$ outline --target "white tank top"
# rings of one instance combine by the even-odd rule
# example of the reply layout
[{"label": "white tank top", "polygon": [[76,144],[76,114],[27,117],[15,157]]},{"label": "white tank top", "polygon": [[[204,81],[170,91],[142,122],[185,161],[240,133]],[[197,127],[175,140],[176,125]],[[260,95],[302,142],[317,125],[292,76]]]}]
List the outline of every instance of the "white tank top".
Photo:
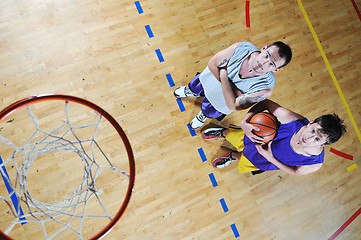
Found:
[{"label": "white tank top", "polygon": [[[259,49],[250,43],[246,41],[237,46],[237,47],[234,51],[228,63],[227,68],[229,78],[238,89],[245,93],[250,93],[255,92],[273,87],[276,83],[274,74],[273,72],[269,72],[263,75],[249,78],[240,78],[239,74],[240,68],[244,60],[252,53],[258,51],[259,53]],[[223,94],[221,84],[211,72],[207,66],[199,77],[203,87],[205,95],[209,101],[217,111],[221,112],[224,114],[228,114],[232,112],[227,106]]]}]

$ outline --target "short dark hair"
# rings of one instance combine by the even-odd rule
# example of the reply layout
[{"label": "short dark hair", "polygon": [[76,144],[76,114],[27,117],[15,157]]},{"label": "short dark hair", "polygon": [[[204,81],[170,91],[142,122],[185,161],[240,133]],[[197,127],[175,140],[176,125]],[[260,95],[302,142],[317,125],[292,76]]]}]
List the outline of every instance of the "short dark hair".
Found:
[{"label": "short dark hair", "polygon": [[340,117],[336,114],[326,114],[328,115],[323,115],[319,117],[314,120],[314,123],[318,123],[321,127],[321,133],[326,134],[328,137],[326,143],[327,144],[331,144],[339,140],[341,137],[347,130],[343,120],[339,118]]},{"label": "short dark hair", "polygon": [[277,41],[268,46],[269,47],[273,46],[277,46],[278,48],[278,52],[280,57],[285,59],[285,63],[281,66],[277,68],[279,69],[285,66],[291,61],[292,57],[292,50],[289,45],[286,44],[280,41]]}]

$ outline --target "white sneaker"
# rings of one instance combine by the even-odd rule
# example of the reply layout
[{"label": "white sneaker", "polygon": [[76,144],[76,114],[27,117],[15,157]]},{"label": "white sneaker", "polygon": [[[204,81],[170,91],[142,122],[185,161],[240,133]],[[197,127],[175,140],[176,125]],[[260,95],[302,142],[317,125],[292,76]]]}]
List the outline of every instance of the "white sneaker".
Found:
[{"label": "white sneaker", "polygon": [[175,97],[179,98],[192,97],[198,97],[200,96],[192,92],[188,86],[182,86],[175,89],[173,93],[174,93]]},{"label": "white sneaker", "polygon": [[205,121],[207,118],[203,113],[201,110],[200,113],[194,117],[190,123],[190,127],[194,130],[200,128],[205,122]]}]

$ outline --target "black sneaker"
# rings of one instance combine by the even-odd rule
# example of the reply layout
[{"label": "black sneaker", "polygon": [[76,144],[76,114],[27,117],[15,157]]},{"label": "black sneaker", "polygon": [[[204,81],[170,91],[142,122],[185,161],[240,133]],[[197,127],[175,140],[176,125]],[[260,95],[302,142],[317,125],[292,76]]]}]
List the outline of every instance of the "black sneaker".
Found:
[{"label": "black sneaker", "polygon": [[202,132],[202,138],[205,140],[217,139],[221,138],[225,138],[222,134],[224,129],[226,128],[209,128]]},{"label": "black sneaker", "polygon": [[234,161],[237,159],[232,158],[232,151],[230,151],[230,152],[213,160],[212,163],[213,167],[218,168],[223,168],[229,165]]}]

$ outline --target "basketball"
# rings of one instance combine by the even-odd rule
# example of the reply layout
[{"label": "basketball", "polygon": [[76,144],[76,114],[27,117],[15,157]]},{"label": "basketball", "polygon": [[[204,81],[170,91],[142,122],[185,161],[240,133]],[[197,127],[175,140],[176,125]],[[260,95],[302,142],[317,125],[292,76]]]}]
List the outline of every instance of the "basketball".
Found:
[{"label": "basketball", "polygon": [[259,128],[259,131],[257,131],[253,130],[253,133],[258,136],[263,137],[263,141],[264,143],[268,143],[269,141],[273,140],[276,135],[278,126],[278,122],[275,116],[269,113],[265,112],[261,112],[252,116],[249,123],[253,125],[254,126]]}]

